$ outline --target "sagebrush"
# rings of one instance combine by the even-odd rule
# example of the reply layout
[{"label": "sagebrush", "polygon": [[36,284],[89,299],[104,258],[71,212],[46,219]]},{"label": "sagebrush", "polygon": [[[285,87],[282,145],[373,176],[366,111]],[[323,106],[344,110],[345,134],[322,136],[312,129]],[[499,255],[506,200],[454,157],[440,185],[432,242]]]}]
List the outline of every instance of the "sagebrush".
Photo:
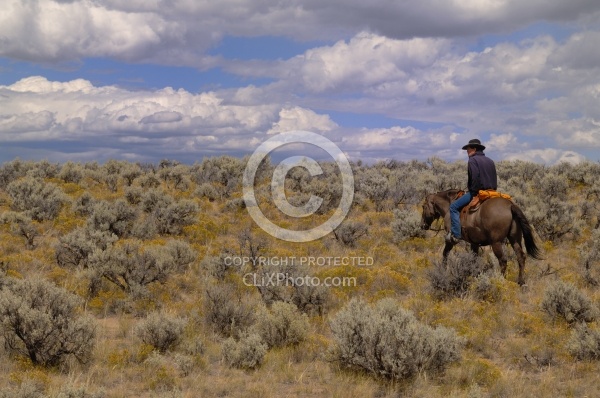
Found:
[{"label": "sagebrush", "polygon": [[81,299],[42,279],[18,279],[8,278],[0,291],[0,325],[5,344],[9,351],[29,357],[32,363],[47,366],[57,365],[69,357],[73,357],[81,362],[85,362],[89,359],[93,349],[96,331],[95,324],[91,318],[80,314]]},{"label": "sagebrush", "polygon": [[335,344],[332,352],[335,359],[344,367],[357,368],[379,376],[391,379],[406,379],[424,371],[442,371],[449,363],[459,361],[463,341],[453,330],[443,327],[433,328],[417,320],[412,313],[402,308],[395,299],[383,299],[371,306],[361,299],[352,299],[331,319],[331,328]]}]

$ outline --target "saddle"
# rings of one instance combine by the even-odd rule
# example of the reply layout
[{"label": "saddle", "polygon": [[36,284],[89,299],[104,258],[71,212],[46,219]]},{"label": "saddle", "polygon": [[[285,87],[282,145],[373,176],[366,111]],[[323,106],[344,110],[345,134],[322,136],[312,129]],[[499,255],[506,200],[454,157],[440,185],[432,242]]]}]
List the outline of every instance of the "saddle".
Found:
[{"label": "saddle", "polygon": [[[502,198],[507,199],[512,201],[512,197],[508,194],[502,193],[492,189],[486,190],[480,190],[477,195],[473,197],[469,204],[464,207],[461,211],[460,217],[461,221],[461,225],[464,225],[468,214],[477,212],[483,202],[489,199],[494,198]],[[457,198],[461,197],[465,192],[463,191],[459,191]]]}]

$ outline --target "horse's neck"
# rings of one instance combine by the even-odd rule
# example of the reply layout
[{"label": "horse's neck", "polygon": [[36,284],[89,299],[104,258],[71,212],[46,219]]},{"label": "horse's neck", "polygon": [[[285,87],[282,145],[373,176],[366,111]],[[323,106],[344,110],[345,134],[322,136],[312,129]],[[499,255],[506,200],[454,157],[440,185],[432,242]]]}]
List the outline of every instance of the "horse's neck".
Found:
[{"label": "horse's neck", "polygon": [[438,212],[439,214],[440,212],[441,217],[445,217],[447,213],[448,214],[450,206],[450,201],[449,197],[445,196],[437,195],[435,197],[434,204]]}]

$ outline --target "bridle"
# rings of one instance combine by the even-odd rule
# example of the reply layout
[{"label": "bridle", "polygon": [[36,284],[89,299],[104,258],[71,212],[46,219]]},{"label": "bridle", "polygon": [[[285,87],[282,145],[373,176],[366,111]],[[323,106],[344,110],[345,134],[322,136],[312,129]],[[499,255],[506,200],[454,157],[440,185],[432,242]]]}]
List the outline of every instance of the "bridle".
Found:
[{"label": "bridle", "polygon": [[[435,221],[442,217],[438,210],[435,204],[434,204],[432,200],[430,203],[426,203],[427,207],[428,206],[430,205],[433,210],[432,221],[429,227],[429,230],[436,232],[435,237],[438,233],[443,230],[443,228],[433,229],[431,227]],[[428,199],[426,199],[426,202],[428,202]]]}]

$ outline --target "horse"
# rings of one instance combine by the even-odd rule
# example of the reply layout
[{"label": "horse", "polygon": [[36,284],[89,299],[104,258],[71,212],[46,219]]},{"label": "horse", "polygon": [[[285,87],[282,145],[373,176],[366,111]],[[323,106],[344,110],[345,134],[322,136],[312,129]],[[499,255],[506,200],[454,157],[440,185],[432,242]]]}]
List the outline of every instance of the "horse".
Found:
[{"label": "horse", "polygon": [[[503,248],[503,244],[507,238],[516,254],[519,267],[518,282],[521,286],[525,284],[524,273],[526,256],[523,250],[522,241],[524,240],[526,250],[528,256],[538,260],[542,259],[540,250],[536,243],[531,225],[522,210],[511,200],[503,198],[490,198],[481,203],[479,209],[468,214],[465,221],[461,216],[462,238],[471,245],[471,249],[477,254],[480,247],[490,245],[499,262],[502,274],[506,278],[507,261]],[[436,219],[443,218],[446,232],[450,232],[450,213],[449,209],[451,202],[458,198],[461,191],[455,189],[438,192],[427,196],[423,205],[421,229],[428,230]],[[454,244],[446,242],[443,253],[444,263]]]}]

